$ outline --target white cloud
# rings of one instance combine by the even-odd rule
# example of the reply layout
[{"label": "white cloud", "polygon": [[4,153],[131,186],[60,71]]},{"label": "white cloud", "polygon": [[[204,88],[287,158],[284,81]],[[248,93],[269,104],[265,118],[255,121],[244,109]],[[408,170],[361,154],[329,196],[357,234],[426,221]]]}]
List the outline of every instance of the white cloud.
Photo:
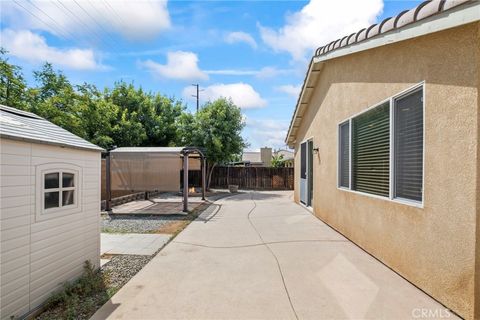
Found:
[{"label": "white cloud", "polygon": [[163,65],[151,60],[148,60],[140,62],[141,66],[147,68],[155,77],[182,80],[207,80],[209,76],[198,67],[198,58],[195,53],[182,51],[167,52],[167,63]]},{"label": "white cloud", "polygon": [[264,67],[264,68],[257,70],[228,69],[210,70],[205,70],[205,73],[215,75],[241,76],[254,76],[258,78],[271,78],[279,75],[283,75],[293,73],[296,71],[293,69],[279,69],[275,67]]},{"label": "white cloud", "polygon": [[[216,84],[203,88],[199,95],[202,102],[215,100],[222,97],[229,98],[239,107],[243,109],[259,108],[267,106],[267,101],[263,99],[257,91],[249,84],[241,83],[224,84],[220,83],[221,84]],[[183,96],[187,99],[191,99],[191,96],[195,94],[195,87],[190,86],[183,89]]]},{"label": "white cloud", "polygon": [[298,96],[300,93],[301,89],[301,85],[284,85],[276,87],[276,90],[283,92],[294,97],[298,97]]},{"label": "white cloud", "polygon": [[45,38],[28,30],[15,31],[8,29],[0,31],[0,36],[3,47],[8,51],[10,55],[14,56],[32,63],[42,63],[47,61],[53,64],[71,69],[84,70],[104,69],[106,67],[98,63],[93,50],[89,49],[82,49],[74,48],[64,49],[52,47],[48,45]]},{"label": "white cloud", "polygon": [[232,32],[228,34],[225,38],[225,41],[230,44],[237,43],[241,43],[241,42],[245,43],[249,45],[253,48],[255,49],[257,48],[257,44],[253,37],[249,34],[244,32],[239,31],[237,32]]},{"label": "white cloud", "polygon": [[268,45],[276,51],[281,51],[290,53],[295,60],[300,60],[304,59],[306,54],[312,54],[314,49],[336,39],[352,33],[375,22],[376,18],[383,10],[383,0],[338,0],[334,1],[328,0],[311,0],[300,11],[287,15],[285,25],[277,30],[259,25],[262,40]]},{"label": "white cloud", "polygon": [[96,1],[55,1],[31,0],[19,2],[24,8],[11,1],[2,1],[2,16],[11,28],[44,30],[56,35],[70,38],[81,34],[85,36],[94,37],[96,31],[107,31],[120,34],[131,40],[143,40],[152,38],[171,26],[170,18],[166,0],[142,1],[114,0]]},{"label": "white cloud", "polygon": [[276,149],[285,147],[285,143],[284,140],[288,131],[289,121],[287,120],[259,119],[255,119],[247,117],[246,120],[246,132],[247,138],[251,144],[251,148],[259,148],[265,146],[272,147]]}]

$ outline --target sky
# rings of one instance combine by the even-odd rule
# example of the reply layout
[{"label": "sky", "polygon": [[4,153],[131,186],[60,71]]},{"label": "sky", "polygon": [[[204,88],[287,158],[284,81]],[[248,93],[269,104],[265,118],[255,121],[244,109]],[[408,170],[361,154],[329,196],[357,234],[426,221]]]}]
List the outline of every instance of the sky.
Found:
[{"label": "sky", "polygon": [[47,61],[66,74],[73,84],[92,83],[100,88],[112,87],[115,81],[122,80],[165,95],[183,100],[190,112],[195,112],[196,107],[194,83],[200,85],[200,104],[223,96],[229,97],[242,109],[246,123],[243,135],[252,151],[264,146],[277,149],[286,147],[284,141],[311,56],[316,48],[417,5],[422,1],[342,0],[274,1],[174,1],[140,0],[0,0],[0,46],[7,50],[10,62],[21,66],[29,83],[33,84],[32,73]]}]

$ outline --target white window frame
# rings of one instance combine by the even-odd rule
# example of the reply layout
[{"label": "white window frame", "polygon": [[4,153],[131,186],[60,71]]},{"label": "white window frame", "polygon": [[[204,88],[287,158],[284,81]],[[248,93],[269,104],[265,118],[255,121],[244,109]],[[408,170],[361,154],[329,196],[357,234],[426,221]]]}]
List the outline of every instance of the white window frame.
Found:
[{"label": "white window frame", "polygon": [[[82,168],[76,165],[65,163],[48,163],[36,167],[36,219],[39,221],[66,215],[79,212],[81,211],[81,204],[82,200],[81,196],[82,190]],[[49,192],[59,192],[59,206],[45,209],[45,194]],[[57,188],[45,189],[45,176],[51,173],[59,173],[59,187]],[[74,203],[69,205],[62,205],[63,191],[69,191],[74,189]],[[63,187],[63,173],[69,173],[74,175],[74,187]]]},{"label": "white window frame", "polygon": [[[360,112],[355,114],[348,118],[341,121],[337,124],[337,140],[338,144],[337,153],[337,189],[344,191],[390,201],[420,208],[424,207],[425,164],[425,108],[425,81],[422,81],[382,101],[371,106]],[[386,103],[387,101],[389,103],[390,119],[390,134],[389,185],[389,195],[388,197],[376,195],[354,190],[352,188],[352,149],[352,120],[358,116]],[[395,185],[394,150],[394,115],[395,101],[408,95],[420,89],[422,90],[423,125],[422,176],[422,200],[418,201],[397,197],[395,197],[394,190]],[[350,172],[349,181],[349,188],[340,186],[340,178],[339,174],[340,166],[340,126],[349,121],[349,135],[350,141],[349,145],[350,151],[349,168]]]},{"label": "white window frame", "polygon": [[[337,169],[337,187],[340,189],[350,190],[351,188],[351,179],[352,175],[351,171],[352,149],[350,145],[351,141],[351,119],[342,122],[338,124],[338,140],[337,138],[338,143],[337,158],[338,156]],[[342,187],[340,179],[341,180],[340,176],[341,174],[340,170],[341,164],[341,160],[342,160],[340,155],[341,149],[341,126],[343,126],[344,125],[348,123],[349,129],[349,162],[349,181],[348,186],[343,186]]]}]

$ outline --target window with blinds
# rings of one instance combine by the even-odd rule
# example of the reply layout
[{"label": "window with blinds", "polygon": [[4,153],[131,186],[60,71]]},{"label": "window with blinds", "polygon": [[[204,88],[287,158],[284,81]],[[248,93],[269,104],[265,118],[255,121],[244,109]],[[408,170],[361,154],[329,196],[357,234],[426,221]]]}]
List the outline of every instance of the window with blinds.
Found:
[{"label": "window with blinds", "polygon": [[417,201],[422,201],[423,181],[423,90],[420,89],[400,98],[394,100],[394,197],[407,199]]},{"label": "window with blinds", "polygon": [[390,181],[389,179],[390,171],[390,108],[389,103],[385,103],[352,119],[352,190],[388,197]]},{"label": "window with blinds", "polygon": [[339,186],[341,187],[350,188],[350,121],[347,121],[339,126]]}]

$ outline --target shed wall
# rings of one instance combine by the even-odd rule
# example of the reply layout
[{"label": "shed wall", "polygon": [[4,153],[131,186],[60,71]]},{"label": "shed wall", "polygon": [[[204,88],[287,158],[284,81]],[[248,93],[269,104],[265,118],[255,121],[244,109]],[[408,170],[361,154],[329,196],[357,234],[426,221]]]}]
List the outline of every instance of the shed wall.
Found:
[{"label": "shed wall", "polygon": [[[34,309],[46,300],[52,292],[60,288],[62,283],[73,279],[80,275],[85,261],[90,260],[95,266],[99,267],[100,239],[100,152],[65,148],[54,146],[3,139],[0,139],[0,210],[1,247],[0,249],[1,277],[0,281],[1,295],[0,319],[9,319],[12,315],[18,317]],[[68,163],[82,168],[81,212],[39,221],[36,216],[36,166],[47,163]]]},{"label": "shed wall", "polygon": [[[478,57],[479,23],[473,23],[464,26],[326,61],[322,70],[315,90],[298,132],[295,148],[295,201],[299,202],[300,142],[310,137],[319,151],[314,157],[313,171],[314,179],[313,211],[317,216],[426,292],[462,316],[474,319],[475,251],[477,215],[478,137],[478,90],[480,65]],[[416,84],[425,80],[425,158],[424,207],[420,208],[337,189],[337,173],[338,123]],[[381,301],[373,301],[371,308],[381,307]]]}]

